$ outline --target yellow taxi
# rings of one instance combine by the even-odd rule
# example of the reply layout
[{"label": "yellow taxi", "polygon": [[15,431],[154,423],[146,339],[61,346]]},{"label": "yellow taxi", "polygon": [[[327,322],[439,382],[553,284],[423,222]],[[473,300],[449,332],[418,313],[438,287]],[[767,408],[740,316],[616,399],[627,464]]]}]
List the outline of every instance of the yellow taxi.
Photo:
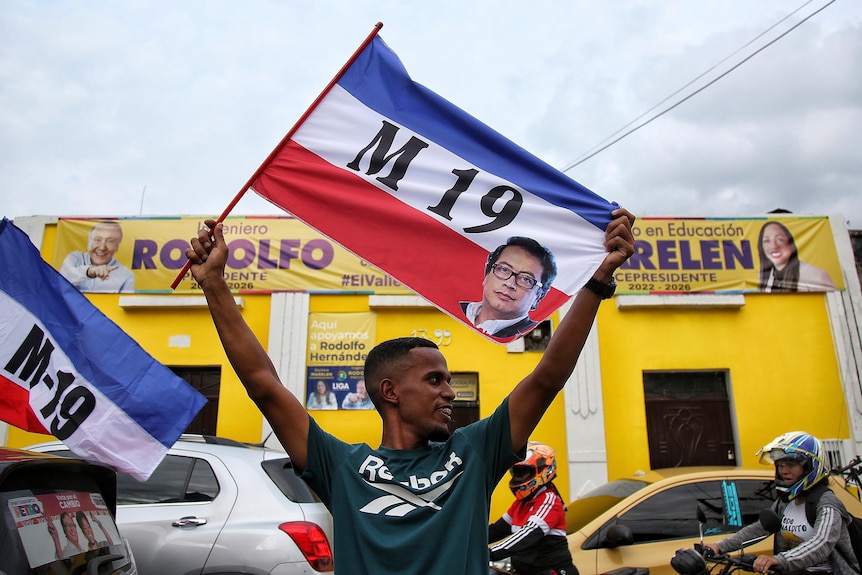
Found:
[{"label": "yellow taxi", "polygon": [[[760,511],[770,506],[777,496],[774,486],[774,470],[766,466],[752,469],[725,467],[688,467],[647,471],[621,478],[601,486],[568,505],[567,524],[568,540],[574,563],[581,575],[599,575],[623,567],[649,568],[651,575],[677,575],[670,565],[670,560],[677,549],[689,547],[703,538],[704,542],[713,543],[757,520]],[[844,489],[844,480],[834,474],[830,480],[832,488],[852,514],[862,517],[862,505],[855,495]],[[746,547],[746,553],[760,554],[772,552],[772,536],[765,540]],[[703,512],[707,520],[702,524],[698,519],[698,506]]]}]

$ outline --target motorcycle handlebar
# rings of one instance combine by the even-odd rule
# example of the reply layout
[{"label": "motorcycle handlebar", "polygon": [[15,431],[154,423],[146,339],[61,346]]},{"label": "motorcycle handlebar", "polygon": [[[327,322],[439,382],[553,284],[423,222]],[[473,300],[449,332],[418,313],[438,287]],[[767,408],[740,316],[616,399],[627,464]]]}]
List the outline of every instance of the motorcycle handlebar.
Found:
[{"label": "motorcycle handlebar", "polygon": [[857,456],[849,462],[846,466],[842,467],[837,466],[833,468],[831,472],[835,474],[842,474],[851,470],[856,467],[860,466],[862,463],[862,457]]},{"label": "motorcycle handlebar", "polygon": [[[756,572],[753,565],[758,555],[748,554],[738,555],[736,556],[728,554],[713,554],[709,548],[705,548],[704,552],[710,552],[712,556],[703,556],[708,562],[726,566],[720,573],[731,573],[732,571],[740,569],[747,572]],[[781,575],[781,569],[774,567],[767,572],[777,575]]]},{"label": "motorcycle handlebar", "polygon": [[[739,570],[755,573],[754,564],[757,555],[749,554],[736,554],[726,553],[716,554],[708,547],[697,544],[692,548],[678,550],[671,561],[671,565],[679,575],[730,575]],[[773,568],[768,572],[777,575],[781,575],[781,570]]]}]

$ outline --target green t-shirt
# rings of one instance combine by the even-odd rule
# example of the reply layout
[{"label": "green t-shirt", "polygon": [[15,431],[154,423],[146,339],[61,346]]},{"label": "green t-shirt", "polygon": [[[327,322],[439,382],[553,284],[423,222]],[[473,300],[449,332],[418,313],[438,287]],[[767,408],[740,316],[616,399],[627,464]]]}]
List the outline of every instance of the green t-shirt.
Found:
[{"label": "green t-shirt", "polygon": [[492,416],[457,430],[448,441],[417,450],[373,449],[366,444],[347,444],[324,432],[312,419],[309,432],[307,466],[301,476],[319,495],[333,515],[335,564],[337,571],[373,575],[405,575],[411,573],[430,575],[470,574],[488,575],[488,547],[487,534],[491,493],[510,466],[524,457],[513,452],[507,398]]}]

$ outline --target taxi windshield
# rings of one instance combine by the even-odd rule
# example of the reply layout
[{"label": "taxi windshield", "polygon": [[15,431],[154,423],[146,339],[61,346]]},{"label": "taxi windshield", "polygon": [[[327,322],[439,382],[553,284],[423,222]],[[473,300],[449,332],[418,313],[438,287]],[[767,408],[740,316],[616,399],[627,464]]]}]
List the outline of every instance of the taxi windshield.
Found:
[{"label": "taxi windshield", "polygon": [[648,485],[646,481],[630,480],[615,480],[594,489],[583,496],[568,504],[566,518],[566,533],[572,533],[580,529],[596,517],[620,501]]}]

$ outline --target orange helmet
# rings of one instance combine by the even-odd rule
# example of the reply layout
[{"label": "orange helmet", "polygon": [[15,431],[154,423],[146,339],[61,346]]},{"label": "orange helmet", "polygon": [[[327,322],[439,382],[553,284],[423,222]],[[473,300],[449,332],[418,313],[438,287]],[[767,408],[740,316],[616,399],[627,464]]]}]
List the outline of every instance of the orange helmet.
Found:
[{"label": "orange helmet", "polygon": [[549,484],[556,476],[556,466],[555,449],[535,441],[529,441],[527,447],[526,458],[521,462],[515,464],[510,470],[511,478],[509,482],[509,486],[517,500],[525,499],[532,495],[540,486]]}]

